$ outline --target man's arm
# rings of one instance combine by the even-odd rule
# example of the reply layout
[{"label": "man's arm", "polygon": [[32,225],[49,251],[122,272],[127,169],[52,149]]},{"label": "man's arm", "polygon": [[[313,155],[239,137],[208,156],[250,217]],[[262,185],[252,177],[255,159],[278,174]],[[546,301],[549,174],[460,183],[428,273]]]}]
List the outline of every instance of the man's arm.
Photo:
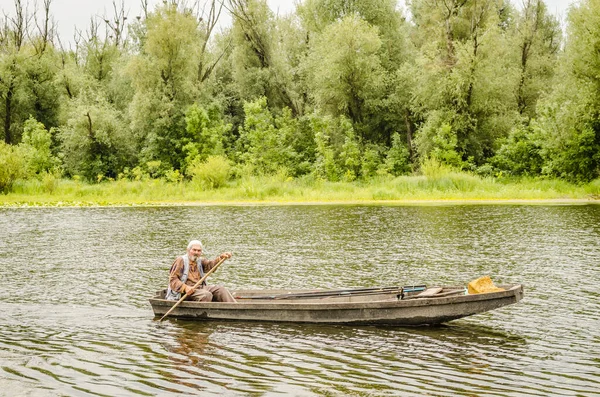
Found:
[{"label": "man's arm", "polygon": [[232,256],[230,252],[226,252],[221,254],[213,260],[209,260],[205,258],[202,259],[201,262],[205,273],[211,270],[215,265],[221,261],[221,259],[228,258]]}]

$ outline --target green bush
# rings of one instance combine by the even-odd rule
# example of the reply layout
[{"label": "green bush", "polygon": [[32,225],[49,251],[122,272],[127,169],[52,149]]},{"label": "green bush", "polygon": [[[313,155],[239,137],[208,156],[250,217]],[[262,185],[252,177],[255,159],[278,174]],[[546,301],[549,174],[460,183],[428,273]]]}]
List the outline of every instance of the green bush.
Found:
[{"label": "green bush", "polygon": [[507,138],[500,140],[501,146],[490,162],[496,169],[507,172],[511,175],[524,175],[535,176],[541,174],[544,163],[543,152],[544,132],[534,120],[529,126],[524,126],[513,129]]},{"label": "green bush", "polygon": [[44,174],[56,170],[59,164],[59,160],[51,153],[51,132],[47,131],[42,123],[38,122],[35,118],[31,117],[24,123],[24,128],[22,142],[21,146],[23,146],[30,151],[29,162],[28,166],[31,172],[35,174]]},{"label": "green bush", "polygon": [[223,155],[225,138],[230,132],[232,128],[232,124],[226,124],[222,119],[221,110],[215,106],[211,106],[207,109],[199,104],[193,104],[187,109],[185,117],[188,143],[184,145],[182,149],[186,156],[183,165],[182,171],[185,172],[186,167],[198,158],[202,161],[206,160],[209,155]]},{"label": "green bush", "polygon": [[164,179],[168,182],[173,183],[179,183],[183,181],[183,176],[180,172],[179,170],[167,170],[164,175]]},{"label": "green bush", "polygon": [[564,138],[559,144],[555,144],[550,150],[552,159],[547,166],[547,172],[572,182],[588,182],[600,177],[600,132],[600,126],[584,125],[578,130],[573,130],[568,138]]},{"label": "green bush", "polygon": [[43,172],[45,173],[40,174],[41,182],[43,188],[45,192],[51,194],[57,189],[60,179],[60,173]]},{"label": "green bush", "polygon": [[442,163],[461,170],[465,165],[459,152],[458,135],[459,128],[454,125],[455,116],[453,112],[439,111],[435,111],[430,114],[426,122],[421,125],[415,139],[415,143],[421,158],[433,158]]},{"label": "green bush", "polygon": [[19,146],[12,146],[0,141],[0,192],[9,192],[16,180],[28,177],[28,163],[30,156],[29,150]]},{"label": "green bush", "polygon": [[198,161],[194,162],[188,167],[188,172],[191,177],[193,182],[203,188],[214,189],[224,186],[228,180],[231,173],[232,168],[229,161],[224,156],[209,156],[205,162]]},{"label": "green bush", "polygon": [[454,171],[451,167],[443,163],[436,158],[428,158],[421,162],[420,169],[421,173],[428,178],[437,179],[448,176],[450,174]]},{"label": "green bush", "polygon": [[395,176],[409,174],[411,170],[410,161],[410,154],[406,145],[403,141],[399,133],[395,132],[392,136],[392,145],[387,153],[383,169],[387,172]]},{"label": "green bush", "polygon": [[314,164],[314,171],[318,177],[330,181],[352,181],[360,176],[362,163],[361,152],[363,148],[350,120],[342,116],[335,118],[314,116],[311,121],[315,139],[316,147],[316,160]]}]

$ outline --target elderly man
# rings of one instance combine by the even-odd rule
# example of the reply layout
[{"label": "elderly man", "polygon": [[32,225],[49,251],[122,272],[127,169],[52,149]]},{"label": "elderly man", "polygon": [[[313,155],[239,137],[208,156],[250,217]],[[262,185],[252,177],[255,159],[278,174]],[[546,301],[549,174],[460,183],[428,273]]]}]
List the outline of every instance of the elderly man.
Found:
[{"label": "elderly man", "polygon": [[200,279],[222,259],[231,258],[231,253],[227,252],[220,254],[217,258],[210,260],[201,257],[203,249],[202,244],[199,240],[191,240],[187,247],[187,254],[177,257],[171,267],[169,279],[169,287],[167,293],[166,299],[171,300],[179,300],[183,294],[186,295],[186,300],[206,302],[216,301],[217,302],[237,302],[231,294],[224,286],[207,285],[204,281],[201,286],[194,289],[193,287]]}]

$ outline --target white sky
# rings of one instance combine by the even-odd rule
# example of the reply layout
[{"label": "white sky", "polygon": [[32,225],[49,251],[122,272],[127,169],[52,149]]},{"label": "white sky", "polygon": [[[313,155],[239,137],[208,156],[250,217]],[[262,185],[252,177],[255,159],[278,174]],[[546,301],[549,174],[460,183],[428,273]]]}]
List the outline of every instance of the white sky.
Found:
[{"label": "white sky", "polygon": [[[64,42],[68,41],[72,42],[75,26],[79,29],[85,30],[88,27],[91,16],[113,15],[112,0],[52,0],[51,7],[51,12],[58,25],[58,32]],[[569,4],[573,3],[577,0],[545,0],[550,11],[563,19],[565,18]],[[271,8],[280,14],[285,14],[291,12],[294,8],[295,0],[267,0]],[[125,6],[126,12],[131,20],[141,13],[140,0],[125,0]],[[0,0],[0,13],[14,15],[14,0]],[[25,0],[24,3],[28,2],[31,10],[36,1],[41,4],[42,0]],[[162,0],[148,0],[151,9]],[[511,0],[515,5],[520,5],[523,0]],[[121,0],[115,0],[119,5]],[[403,4],[403,0],[399,1]]]}]

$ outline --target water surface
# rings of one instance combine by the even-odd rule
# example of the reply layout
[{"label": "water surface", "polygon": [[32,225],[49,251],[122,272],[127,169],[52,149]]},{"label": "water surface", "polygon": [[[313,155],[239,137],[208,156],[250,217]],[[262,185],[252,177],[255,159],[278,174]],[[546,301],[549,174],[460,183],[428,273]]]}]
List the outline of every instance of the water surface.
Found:
[{"label": "water surface", "polygon": [[[229,395],[317,395],[550,396],[593,396],[600,390],[600,206],[528,206],[459,205],[453,206],[288,206],[117,208],[56,208],[0,209],[0,395],[46,396]],[[463,284],[482,275],[490,275],[496,283],[524,283],[526,297],[518,304],[437,327],[407,328],[222,322],[156,321],[146,298],[166,284],[168,267],[191,238],[200,238],[211,255],[230,250],[235,256],[220,268],[211,281],[235,288],[365,287],[416,284]]]}]

